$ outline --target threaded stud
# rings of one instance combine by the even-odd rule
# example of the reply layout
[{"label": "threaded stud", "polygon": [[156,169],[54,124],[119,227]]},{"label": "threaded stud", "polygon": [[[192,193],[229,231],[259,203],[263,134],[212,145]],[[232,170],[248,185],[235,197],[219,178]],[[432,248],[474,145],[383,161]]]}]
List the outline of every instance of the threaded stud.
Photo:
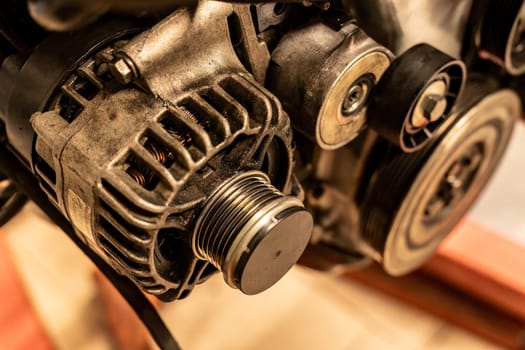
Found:
[{"label": "threaded stud", "polygon": [[304,207],[301,201],[294,197],[286,196],[270,184],[268,177],[260,171],[250,171],[236,176],[224,182],[208,199],[202,212],[198,218],[192,238],[193,253],[199,258],[208,261],[222,271],[226,282],[231,286],[239,289],[246,294],[256,294],[268,288],[278,281],[300,258],[309,241],[313,224],[312,216]]}]

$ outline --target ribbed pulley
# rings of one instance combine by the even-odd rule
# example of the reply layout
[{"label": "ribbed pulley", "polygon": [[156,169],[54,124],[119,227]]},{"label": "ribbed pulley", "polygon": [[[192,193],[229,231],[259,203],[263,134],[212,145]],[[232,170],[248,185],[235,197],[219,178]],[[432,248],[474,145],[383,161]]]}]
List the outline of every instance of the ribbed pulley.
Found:
[{"label": "ribbed pulley", "polygon": [[268,288],[278,281],[298,260],[309,242],[313,224],[312,216],[304,207],[300,200],[292,196],[287,196],[272,186],[267,176],[259,171],[249,171],[233,177],[221,184],[208,199],[198,219],[192,238],[193,251],[198,258],[209,261],[223,272],[226,282],[231,286],[239,289],[246,294],[256,294]]}]

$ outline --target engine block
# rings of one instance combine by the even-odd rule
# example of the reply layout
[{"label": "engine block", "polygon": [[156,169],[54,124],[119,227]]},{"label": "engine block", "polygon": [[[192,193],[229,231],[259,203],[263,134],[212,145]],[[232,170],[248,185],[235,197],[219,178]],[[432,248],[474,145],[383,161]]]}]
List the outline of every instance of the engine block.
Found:
[{"label": "engine block", "polygon": [[[297,262],[322,270],[377,261],[391,275],[407,274],[423,264],[472,205],[499,164],[522,110],[525,45],[523,41],[525,6],[522,1],[504,1],[504,7],[489,1],[425,1],[371,0],[239,3],[206,0],[183,2],[172,0],[142,2],[87,0],[29,0],[27,9],[14,0],[6,0],[0,9],[17,15],[0,22],[0,81],[5,90],[0,95],[0,141],[5,153],[17,158],[18,166],[38,181],[37,194],[46,193],[46,202],[73,226],[75,237],[113,269],[147,292],[167,301],[183,298],[215,272],[221,272],[227,284],[249,295],[264,291],[278,281]],[[13,195],[17,175],[10,174],[8,187]]]}]

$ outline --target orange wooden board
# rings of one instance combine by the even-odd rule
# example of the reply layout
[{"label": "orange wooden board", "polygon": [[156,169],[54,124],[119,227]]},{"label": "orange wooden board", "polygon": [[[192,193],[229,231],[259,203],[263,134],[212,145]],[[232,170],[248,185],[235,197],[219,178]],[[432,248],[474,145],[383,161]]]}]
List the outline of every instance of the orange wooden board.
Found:
[{"label": "orange wooden board", "polygon": [[525,322],[525,247],[517,245],[477,223],[467,218],[443,243],[437,253],[424,267],[424,271],[449,284],[518,318]]},{"label": "orange wooden board", "polygon": [[4,237],[0,230],[0,336],[0,349],[5,350],[45,350],[54,349],[30,303],[7,248]]},{"label": "orange wooden board", "polygon": [[525,323],[507,314],[452,287],[421,272],[417,272],[403,277],[394,277],[386,275],[380,266],[374,264],[363,270],[348,272],[344,276],[378,290],[386,294],[438,317],[450,323],[463,328],[506,348],[515,349],[525,349],[525,344]]},{"label": "orange wooden board", "polygon": [[396,278],[386,275],[378,265],[373,265],[362,271],[350,272],[344,275],[405,302],[435,315],[451,323],[469,330],[507,348],[524,349],[525,343],[525,248],[505,239],[504,235],[500,235],[469,219],[465,219],[441,245],[434,257],[429,260],[422,270],[407,276]]}]

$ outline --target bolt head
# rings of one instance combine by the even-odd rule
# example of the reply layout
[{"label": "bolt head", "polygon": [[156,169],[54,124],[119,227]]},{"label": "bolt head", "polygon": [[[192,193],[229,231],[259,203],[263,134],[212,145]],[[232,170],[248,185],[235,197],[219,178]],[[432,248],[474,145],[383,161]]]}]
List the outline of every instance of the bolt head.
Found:
[{"label": "bolt head", "polygon": [[127,84],[134,80],[135,76],[134,72],[131,66],[122,58],[121,58],[116,61],[109,67],[111,72],[119,82],[123,84]]},{"label": "bolt head", "polygon": [[360,110],[366,101],[368,96],[368,92],[369,88],[365,81],[363,81],[355,84],[350,87],[345,96],[341,109],[344,116],[348,116],[353,114]]},{"label": "bolt head", "polygon": [[441,79],[428,84],[418,100],[410,121],[413,127],[417,128],[421,128],[432,122],[438,120],[445,112],[447,108],[447,101],[445,96],[447,92],[447,84]]}]

